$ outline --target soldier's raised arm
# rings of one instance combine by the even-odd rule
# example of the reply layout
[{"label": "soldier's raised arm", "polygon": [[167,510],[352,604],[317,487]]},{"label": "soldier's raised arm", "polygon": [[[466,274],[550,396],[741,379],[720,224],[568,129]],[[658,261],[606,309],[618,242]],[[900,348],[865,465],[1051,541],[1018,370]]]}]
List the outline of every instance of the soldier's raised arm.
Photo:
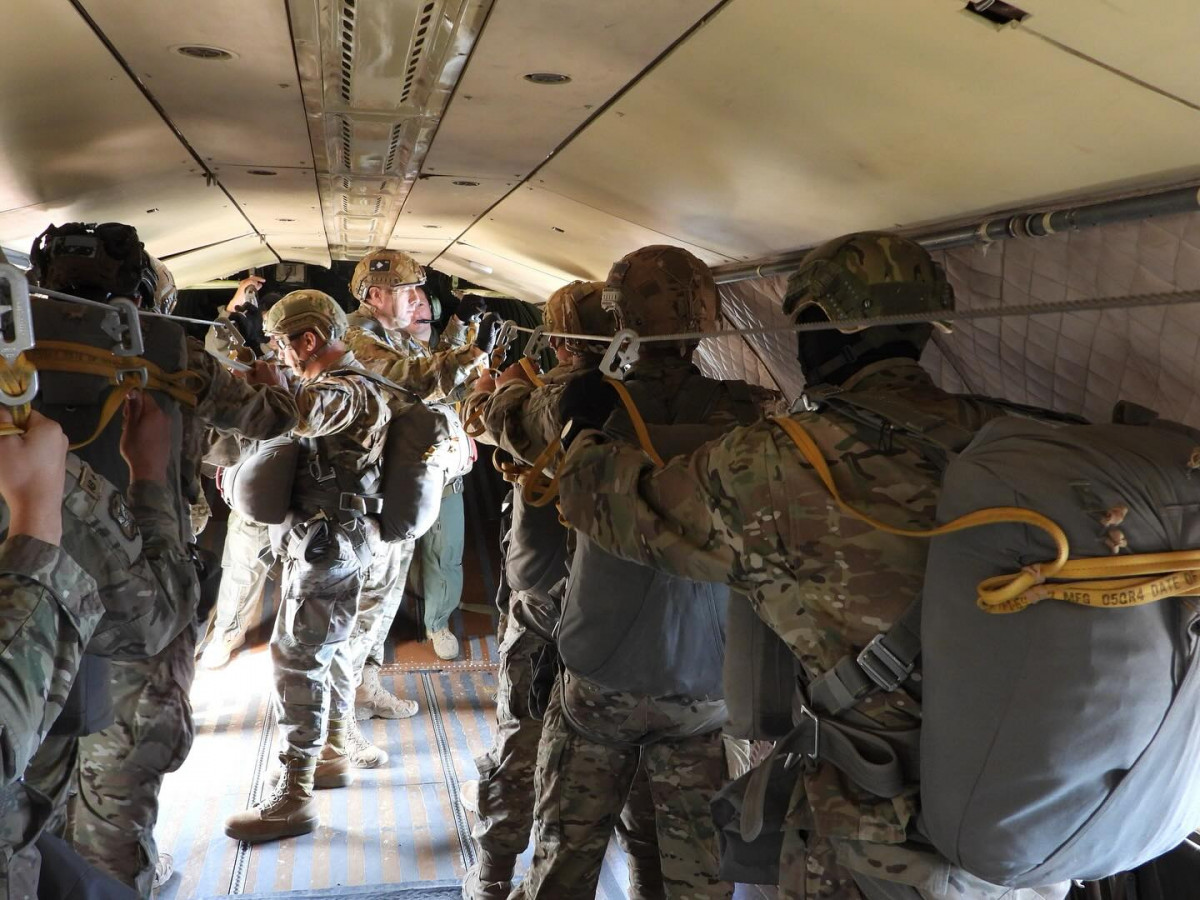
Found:
[{"label": "soldier's raised arm", "polygon": [[[77,672],[82,652],[104,611],[92,581],[60,547],[62,529],[61,512],[67,439],[58,425],[34,411],[25,432],[0,435],[0,491],[9,511],[8,536],[0,545],[0,789],[19,778],[60,710]],[[8,431],[13,419],[6,408],[0,406],[0,430]]]}]

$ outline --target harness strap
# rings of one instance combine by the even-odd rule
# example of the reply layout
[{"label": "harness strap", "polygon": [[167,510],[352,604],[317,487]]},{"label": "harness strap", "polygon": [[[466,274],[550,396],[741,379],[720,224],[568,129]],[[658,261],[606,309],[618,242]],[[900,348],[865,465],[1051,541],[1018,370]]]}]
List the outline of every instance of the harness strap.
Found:
[{"label": "harness strap", "polygon": [[[1045,532],[1056,545],[1056,557],[1053,561],[1031,564],[1017,573],[989,577],[978,585],[978,605],[988,613],[1014,613],[1044,599],[1055,599],[1090,607],[1121,608],[1142,605],[1173,596],[1200,596],[1200,550],[1069,559],[1070,549],[1066,534],[1054,521],[1032,510],[1015,507],[998,507],[978,510],[929,530],[896,528],[855,509],[842,498],[819,447],[805,429],[792,418],[770,416],[770,421],[785,431],[823,483],[828,493],[842,510],[881,531],[898,536],[927,539],[983,525],[1000,524],[1026,524]],[[1048,584],[1047,580],[1052,578],[1064,580]]]},{"label": "harness strap", "polygon": [[900,687],[911,675],[921,651],[920,629],[921,599],[919,595],[888,631],[878,635],[856,656],[844,656],[829,670],[812,681],[809,686],[809,697],[813,707],[826,716],[835,716],[852,708],[875,691],[891,692]]},{"label": "harness strap", "polygon": [[775,744],[767,758],[753,770],[748,780],[743,800],[740,828],[742,839],[750,843],[759,837],[762,829],[766,797],[774,764],[782,754],[786,757],[784,765],[789,768],[802,760],[810,766],[821,761],[831,764],[862,789],[878,797],[896,797],[919,777],[919,730],[888,732],[887,740],[869,731],[842,722],[819,717],[797,697],[793,703],[794,729]]},{"label": "harness strap", "polygon": [[545,383],[531,360],[527,357],[522,356],[519,361],[520,366],[535,387],[543,387]]}]

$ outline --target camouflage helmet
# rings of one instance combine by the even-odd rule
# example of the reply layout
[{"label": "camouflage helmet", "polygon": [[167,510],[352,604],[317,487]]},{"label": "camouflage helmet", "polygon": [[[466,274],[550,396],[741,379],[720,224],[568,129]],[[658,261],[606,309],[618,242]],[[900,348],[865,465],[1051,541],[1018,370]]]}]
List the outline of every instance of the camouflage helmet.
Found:
[{"label": "camouflage helmet", "polygon": [[424,284],[426,277],[425,271],[412,257],[401,251],[384,249],[373,252],[362,258],[356,266],[350,282],[351,293],[356,299],[364,300],[370,286],[393,287]]},{"label": "camouflage helmet", "polygon": [[715,331],[719,309],[719,295],[709,267],[685,249],[668,245],[651,245],[629,253],[614,264],[610,270],[603,295],[603,308],[614,313],[618,327],[632,329],[641,337],[684,332]]},{"label": "camouflage helmet", "polygon": [[326,340],[340,339],[347,330],[347,318],[345,312],[331,296],[310,288],[291,292],[279,299],[264,316],[263,330],[268,336],[281,335],[293,335],[306,330],[312,330]]},{"label": "camouflage helmet", "polygon": [[[613,315],[602,306],[602,294],[605,286],[604,282],[574,281],[556,290],[548,299],[543,309],[543,323],[547,331],[611,336],[616,330]],[[580,341],[568,339],[565,346],[574,353],[592,352],[599,346],[594,342]]]},{"label": "camouflage helmet", "polygon": [[154,310],[159,313],[172,314],[178,299],[177,287],[173,275],[161,260],[153,256],[148,255],[148,260],[156,278],[156,284],[153,305]]},{"label": "camouflage helmet", "polygon": [[883,232],[861,232],[843,236],[827,242],[809,252],[789,279],[783,309],[790,317],[811,306],[819,307],[831,322],[954,309],[954,294],[942,268],[933,261],[928,251],[912,240]]}]

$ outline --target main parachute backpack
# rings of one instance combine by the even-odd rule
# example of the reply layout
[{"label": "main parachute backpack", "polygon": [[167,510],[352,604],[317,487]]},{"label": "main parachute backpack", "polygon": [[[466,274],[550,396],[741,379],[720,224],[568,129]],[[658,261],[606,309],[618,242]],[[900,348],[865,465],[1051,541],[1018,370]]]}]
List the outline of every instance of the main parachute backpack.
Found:
[{"label": "main parachute backpack", "polygon": [[[848,393],[831,400],[851,418],[874,417],[929,441],[949,457],[938,508],[940,527],[924,533],[899,530],[860,514],[842,500],[818,448],[795,420],[778,419],[843,509],[889,532],[932,538],[917,634],[915,608],[861,655],[810,683],[803,705],[823,731],[839,731],[838,716],[884,682],[907,680],[920,653],[923,724],[920,735],[921,831],[948,860],[992,884],[1029,888],[1070,879],[1097,879],[1136,867],[1178,846],[1200,823],[1200,435],[1169,423],[1058,426],[1025,418],[1004,417],[986,424],[965,449],[950,436],[921,428],[922,413]],[[742,836],[753,840],[761,823],[768,771],[747,791]],[[822,750],[820,755],[847,772],[852,767]]]}]

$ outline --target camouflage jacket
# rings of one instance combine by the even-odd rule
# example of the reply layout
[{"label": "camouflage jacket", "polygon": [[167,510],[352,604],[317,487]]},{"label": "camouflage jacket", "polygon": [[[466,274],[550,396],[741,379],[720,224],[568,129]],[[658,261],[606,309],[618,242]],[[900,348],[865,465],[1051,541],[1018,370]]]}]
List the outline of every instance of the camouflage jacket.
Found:
[{"label": "camouflage jacket", "polygon": [[[132,482],[127,499],[108,481],[72,455],[68,457],[63,504],[63,548],[91,580],[105,611],[103,620],[94,628],[86,651],[104,657],[132,660],[149,658],[160,652],[186,627],[193,622],[198,595],[196,569],[182,542],[179,507],[165,485],[146,481]],[[0,531],[7,526],[7,509],[0,500]]]},{"label": "camouflage jacket", "polygon": [[0,747],[1,791],[9,787],[23,774],[31,758],[61,710],[79,666],[83,650],[105,611],[92,580],[63,550],[26,535],[16,535],[0,544]]},{"label": "camouflage jacket", "polygon": [[350,325],[344,340],[364,368],[387,378],[416,393],[426,400],[442,400],[479,372],[486,364],[486,356],[475,354],[473,346],[432,350],[405,332],[387,332],[368,305],[364,304],[350,316]]},{"label": "camouflage jacket", "polygon": [[[598,443],[595,436],[581,435],[562,466],[560,506],[571,524],[613,553],[684,577],[725,583],[748,596],[758,615],[792,650],[810,679],[830,669],[842,657],[855,652],[895,622],[921,590],[928,542],[886,535],[841,512],[787,435],[775,424],[765,422],[739,429],[658,470],[637,447]],[[941,474],[900,436],[882,449],[877,436],[832,409],[792,414],[820,446],[846,500],[866,513],[904,528],[926,528],[934,526]],[[888,801],[859,792],[828,765],[820,765],[802,780],[819,834],[854,840],[899,843],[916,811],[916,789]],[[906,360],[887,360],[866,368],[844,388],[896,397],[972,431],[1005,411],[1000,407],[951,395],[936,388],[922,368]],[[888,730],[919,727],[919,704],[902,690],[870,698],[855,709]]]},{"label": "camouflage jacket", "polygon": [[557,366],[542,375],[543,386],[537,387],[525,380],[511,381],[490,393],[476,392],[467,397],[463,411],[464,421],[476,417],[482,432],[476,437],[479,441],[499,447],[521,462],[531,464],[549,444],[558,439],[562,429],[558,419],[558,403],[565,384],[589,368],[584,363],[574,362]]},{"label": "camouflage jacket", "polygon": [[[291,434],[299,438],[314,439],[303,441],[294,496],[297,508],[303,514],[312,515],[322,508],[329,512],[329,492],[352,491],[373,492],[378,484],[381,457],[391,415],[387,389],[363,376],[338,371],[360,365],[352,352],[347,351],[334,366],[313,378],[300,381],[295,396],[300,421]],[[313,477],[316,470],[337,472],[336,484],[321,484]]]},{"label": "camouflage jacket", "polygon": [[[294,398],[287,389],[271,386],[252,385],[236,376],[204,350],[199,341],[189,338],[187,342],[188,368],[196,382],[198,403],[194,411],[184,407],[181,484],[185,500],[196,506],[201,498],[200,468],[209,445],[209,428],[217,428],[223,432],[248,440],[267,439],[288,433],[296,424],[298,415]],[[194,528],[189,527],[194,540],[196,533]]]}]

